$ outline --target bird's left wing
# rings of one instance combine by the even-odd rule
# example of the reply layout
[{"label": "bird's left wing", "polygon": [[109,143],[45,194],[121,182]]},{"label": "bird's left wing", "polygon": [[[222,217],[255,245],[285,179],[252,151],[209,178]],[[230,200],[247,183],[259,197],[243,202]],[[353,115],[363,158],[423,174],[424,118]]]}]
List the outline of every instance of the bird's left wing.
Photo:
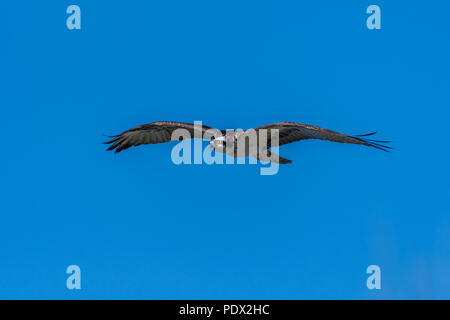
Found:
[{"label": "bird's left wing", "polygon": [[375,134],[376,132],[360,135],[348,135],[344,134],[320,127],[292,122],[282,122],[254,128],[257,132],[262,129],[268,130],[267,131],[268,146],[276,146],[270,140],[272,130],[278,130],[279,138],[278,146],[305,139],[318,139],[344,143],[357,144],[373,147],[384,151],[388,151],[393,148],[379,143],[387,143],[391,141],[374,140],[365,138],[367,136]]},{"label": "bird's left wing", "polygon": [[[105,142],[105,144],[112,144],[108,147],[108,151],[113,150],[117,153],[132,146],[137,146],[143,144],[152,144],[168,142],[172,140],[172,133],[178,129],[185,129],[190,133],[190,137],[194,138],[197,133],[202,137],[204,132],[208,130],[216,130],[210,127],[202,125],[202,126],[189,123],[163,121],[159,121],[139,126],[128,130],[116,136],[110,136],[111,140]],[[224,132],[218,130],[219,134]]]}]

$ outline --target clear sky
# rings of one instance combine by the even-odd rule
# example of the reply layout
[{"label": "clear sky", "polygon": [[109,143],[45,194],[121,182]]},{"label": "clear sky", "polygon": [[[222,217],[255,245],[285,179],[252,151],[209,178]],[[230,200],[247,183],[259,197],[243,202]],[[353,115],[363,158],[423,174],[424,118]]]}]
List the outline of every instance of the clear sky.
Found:
[{"label": "clear sky", "polygon": [[[385,299],[450,298],[450,154],[449,147],[450,87],[449,2],[441,1],[229,1],[29,1],[5,1],[0,7],[0,91],[2,147],[1,151],[0,298],[57,299]],[[199,121],[216,128],[248,128],[280,121],[306,122],[353,135],[378,130],[378,138],[393,140],[394,152],[390,154],[371,148],[318,141],[297,142],[280,148],[281,155],[294,161],[272,176],[260,176],[259,165],[173,165],[170,156],[174,143],[136,147],[117,154],[105,151],[103,134],[116,134],[138,125],[160,120]],[[81,7],[81,30],[66,29],[66,7],[72,3]],[[81,290],[66,289],[66,269],[70,264],[81,267]],[[368,30],[366,8],[373,3],[381,7],[381,30]],[[366,288],[368,265],[381,267],[381,291]]]}]

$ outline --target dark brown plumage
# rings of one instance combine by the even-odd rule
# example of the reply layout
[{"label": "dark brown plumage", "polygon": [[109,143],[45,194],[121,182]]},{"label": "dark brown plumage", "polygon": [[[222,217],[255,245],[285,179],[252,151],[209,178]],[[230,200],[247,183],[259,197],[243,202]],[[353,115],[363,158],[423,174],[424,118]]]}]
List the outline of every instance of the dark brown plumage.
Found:
[{"label": "dark brown plumage", "polygon": [[268,145],[273,146],[270,142],[270,133],[272,129],[279,129],[279,146],[293,142],[306,139],[317,139],[343,143],[359,144],[376,148],[385,151],[389,151],[386,149],[392,149],[391,147],[379,144],[380,143],[388,143],[391,141],[385,141],[368,139],[364,137],[376,134],[376,132],[360,135],[354,135],[354,136],[342,134],[328,129],[310,125],[291,122],[282,122],[263,126],[254,129],[257,131],[263,129],[267,129],[268,139]]},{"label": "dark brown plumage", "polygon": [[[107,150],[113,150],[117,153],[132,146],[137,146],[143,144],[149,144],[162,143],[171,141],[172,133],[177,129],[187,129],[193,138],[194,137],[195,131],[194,124],[179,122],[160,121],[142,125],[128,130],[118,135],[112,136],[107,136],[114,139],[105,142],[105,144],[111,144]],[[213,128],[202,125],[202,131],[198,133],[202,136],[206,130],[213,130]]]},{"label": "dark brown plumage", "polygon": [[[358,144],[376,148],[387,152],[392,148],[380,143],[389,143],[390,141],[371,140],[365,137],[375,134],[376,132],[360,135],[347,135],[327,129],[315,126],[292,122],[281,122],[255,128],[256,133],[263,129],[267,129],[267,144],[270,148],[277,145],[270,140],[272,130],[278,130],[279,136],[279,146],[293,142],[306,139],[317,139],[343,143]],[[107,150],[113,150],[117,153],[132,146],[137,146],[143,144],[149,144],[162,143],[171,141],[172,133],[177,129],[186,129],[193,138],[197,127],[193,124],[178,122],[160,121],[139,126],[126,131],[118,135],[109,137],[114,138],[104,143],[110,145]],[[202,136],[208,130],[215,130],[207,126],[201,126],[201,132],[196,133]],[[219,135],[226,135],[226,130],[216,130]],[[282,163],[289,163],[292,161],[280,157]]]}]

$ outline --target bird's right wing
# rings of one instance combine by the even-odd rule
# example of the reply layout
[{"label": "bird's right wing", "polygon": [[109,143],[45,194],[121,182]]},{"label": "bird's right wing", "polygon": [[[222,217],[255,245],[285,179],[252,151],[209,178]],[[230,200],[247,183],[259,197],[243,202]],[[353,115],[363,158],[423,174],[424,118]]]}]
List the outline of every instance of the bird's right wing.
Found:
[{"label": "bird's right wing", "polygon": [[[208,130],[212,131],[216,129],[202,125],[202,126],[189,123],[160,121],[139,126],[128,130],[118,135],[110,136],[111,140],[105,142],[105,144],[111,144],[107,150],[109,151],[113,150],[117,153],[130,147],[145,144],[152,144],[168,142],[172,140],[172,135],[176,129],[184,129],[188,131],[192,139],[197,135],[200,137]],[[218,132],[223,134],[224,132],[217,130]],[[174,137],[177,139],[180,137]]]},{"label": "bird's right wing", "polygon": [[280,122],[255,128],[256,131],[263,129],[267,130],[268,146],[276,146],[270,140],[272,130],[278,130],[279,138],[278,145],[282,145],[301,140],[308,139],[317,139],[343,143],[358,144],[372,147],[386,151],[393,148],[379,143],[388,143],[391,141],[384,141],[368,139],[364,137],[375,134],[376,132],[360,135],[348,135],[327,129],[315,126],[292,122]]}]

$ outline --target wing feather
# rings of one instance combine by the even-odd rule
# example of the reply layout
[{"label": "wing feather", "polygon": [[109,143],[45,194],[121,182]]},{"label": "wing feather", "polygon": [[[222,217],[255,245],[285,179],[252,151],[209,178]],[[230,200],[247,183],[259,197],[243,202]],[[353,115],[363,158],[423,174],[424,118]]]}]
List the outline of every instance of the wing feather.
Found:
[{"label": "wing feather", "polygon": [[[171,141],[172,133],[177,129],[186,129],[190,134],[192,139],[200,127],[190,123],[163,121],[160,121],[142,125],[128,130],[118,135],[108,137],[112,140],[110,140],[103,143],[111,145],[106,149],[110,151],[114,150],[116,153],[134,146],[145,144],[150,144],[163,143]],[[213,128],[202,125],[200,133],[202,137],[205,131]],[[220,134],[224,134],[224,130],[219,130]]]},{"label": "wing feather", "polygon": [[377,132],[359,135],[348,135],[327,129],[315,126],[292,122],[280,122],[255,128],[256,131],[263,129],[267,130],[268,145],[275,146],[270,140],[271,131],[275,129],[279,131],[279,141],[278,145],[282,145],[306,139],[317,139],[343,143],[358,144],[372,147],[389,152],[390,147],[380,143],[388,143],[391,141],[381,141],[363,138],[372,135]]}]

